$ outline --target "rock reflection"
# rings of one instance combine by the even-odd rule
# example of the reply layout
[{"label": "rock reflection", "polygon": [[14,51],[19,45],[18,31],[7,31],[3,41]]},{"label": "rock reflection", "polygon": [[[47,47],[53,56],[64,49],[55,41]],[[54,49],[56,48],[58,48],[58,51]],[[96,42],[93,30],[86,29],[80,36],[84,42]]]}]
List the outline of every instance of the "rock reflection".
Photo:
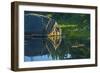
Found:
[{"label": "rock reflection", "polygon": [[28,38],[28,37],[24,39],[26,40],[25,43],[25,52],[24,50],[25,57],[24,61],[36,61],[40,60],[38,61],[45,60],[52,60],[54,55],[56,55],[53,53],[56,53],[56,50],[59,46],[61,42],[61,36],[51,36],[53,37],[43,38],[38,37],[40,38],[32,38],[34,37]]},{"label": "rock reflection", "polygon": [[[24,60],[25,62],[38,61],[44,61],[57,60],[61,60],[76,59],[83,59],[90,58],[90,50],[87,43],[83,43],[85,42],[81,40],[76,39],[78,40],[74,39],[74,40],[67,37],[58,36],[46,37],[41,37],[43,38],[37,37],[38,38],[30,37],[29,36],[25,38],[25,45],[24,56]],[[88,43],[88,40],[87,41]]]}]

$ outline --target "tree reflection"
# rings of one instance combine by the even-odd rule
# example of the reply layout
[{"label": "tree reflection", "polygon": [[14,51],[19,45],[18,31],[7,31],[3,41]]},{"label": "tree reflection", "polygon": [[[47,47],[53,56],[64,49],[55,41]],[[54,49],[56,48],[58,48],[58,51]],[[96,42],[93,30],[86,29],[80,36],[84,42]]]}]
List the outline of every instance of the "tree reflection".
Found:
[{"label": "tree reflection", "polygon": [[[85,40],[78,38],[73,38],[73,39],[65,35],[66,36],[62,35],[64,36],[54,36],[46,38],[35,38],[31,37],[31,39],[26,39],[25,52],[25,57],[27,57],[31,58],[31,61],[38,61],[53,60],[61,60],[76,59],[83,59],[90,58],[90,52],[89,43],[89,39],[83,39]],[[27,61],[26,59],[25,61]]]}]

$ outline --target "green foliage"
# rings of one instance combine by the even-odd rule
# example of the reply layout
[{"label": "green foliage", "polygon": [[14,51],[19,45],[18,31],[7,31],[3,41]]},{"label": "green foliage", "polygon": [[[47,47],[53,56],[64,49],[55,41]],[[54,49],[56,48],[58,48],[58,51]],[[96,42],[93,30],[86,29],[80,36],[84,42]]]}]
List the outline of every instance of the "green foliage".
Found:
[{"label": "green foliage", "polygon": [[91,35],[89,34],[90,32],[90,15],[89,14],[85,14],[73,13],[51,13],[47,12],[49,13],[43,13],[43,14],[56,20],[62,31],[62,34],[66,34],[70,36],[71,37],[86,37],[84,38],[88,37],[87,38]]},{"label": "green foliage", "polygon": [[[51,15],[53,19],[55,19],[57,22],[62,31],[62,36],[66,37],[65,38],[65,42],[68,41],[66,42],[68,43],[63,43],[63,46],[59,47],[63,49],[63,51],[59,49],[57,51],[58,55],[59,53],[59,58],[63,59],[66,53],[68,53],[68,49],[72,52],[70,52],[73,56],[76,55],[78,59],[79,58],[89,58],[90,56],[90,48],[89,50],[90,46],[90,41],[89,43],[90,37],[90,15],[88,14],[82,14],[68,13],[52,13],[52,15]],[[72,48],[72,45],[78,46],[80,43],[81,43],[86,46],[79,48]],[[75,44],[77,40],[78,43],[75,45]],[[64,46],[68,45],[67,46],[67,47]]]}]

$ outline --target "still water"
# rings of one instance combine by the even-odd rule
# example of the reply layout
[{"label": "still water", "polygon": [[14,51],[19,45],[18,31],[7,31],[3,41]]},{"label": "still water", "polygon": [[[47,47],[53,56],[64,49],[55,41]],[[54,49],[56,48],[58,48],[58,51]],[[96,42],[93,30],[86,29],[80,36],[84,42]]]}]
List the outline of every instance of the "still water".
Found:
[{"label": "still water", "polygon": [[45,37],[31,37],[27,36],[29,37],[25,37],[24,46],[25,47],[24,50],[24,61],[27,62],[39,61],[43,61],[58,60],[62,60],[77,59],[83,59],[90,58],[90,43],[89,39],[84,40],[76,38],[72,39],[68,38],[64,36],[63,37],[59,36]]}]

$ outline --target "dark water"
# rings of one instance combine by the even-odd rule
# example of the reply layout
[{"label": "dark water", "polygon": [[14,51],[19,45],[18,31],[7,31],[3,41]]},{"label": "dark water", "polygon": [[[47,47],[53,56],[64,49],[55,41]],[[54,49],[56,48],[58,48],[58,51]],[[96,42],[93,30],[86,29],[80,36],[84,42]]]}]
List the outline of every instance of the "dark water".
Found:
[{"label": "dark water", "polygon": [[24,60],[25,62],[38,61],[43,61],[58,60],[62,60],[77,59],[83,59],[90,58],[90,43],[89,39],[82,39],[76,38],[72,39],[62,36],[64,37],[59,36],[55,36],[53,37],[47,37],[49,38],[45,37],[25,37],[24,48],[25,46],[24,51]]}]

